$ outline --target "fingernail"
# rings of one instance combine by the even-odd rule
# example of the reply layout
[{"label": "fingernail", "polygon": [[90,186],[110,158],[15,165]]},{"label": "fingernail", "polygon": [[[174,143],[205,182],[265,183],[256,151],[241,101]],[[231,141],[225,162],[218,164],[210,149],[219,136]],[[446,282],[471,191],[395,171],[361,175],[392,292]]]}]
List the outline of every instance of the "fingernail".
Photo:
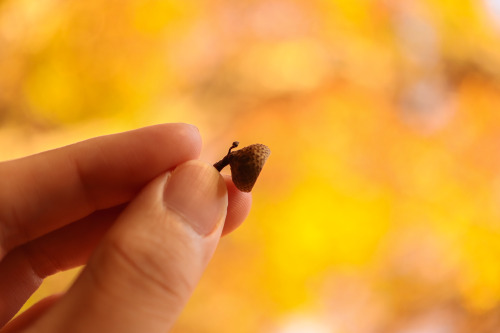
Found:
[{"label": "fingernail", "polygon": [[164,201],[167,207],[180,215],[186,223],[190,225],[197,233],[203,236],[210,234],[216,227],[219,222],[225,217],[227,209],[227,190],[224,180],[212,165],[197,160],[187,162],[178,166],[172,173],[166,185],[164,193]]}]

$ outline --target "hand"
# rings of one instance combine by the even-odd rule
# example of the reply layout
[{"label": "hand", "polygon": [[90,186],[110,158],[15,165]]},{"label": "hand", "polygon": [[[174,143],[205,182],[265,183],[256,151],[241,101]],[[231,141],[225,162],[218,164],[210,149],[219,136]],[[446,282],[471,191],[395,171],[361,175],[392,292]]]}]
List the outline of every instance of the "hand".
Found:
[{"label": "hand", "polygon": [[166,332],[173,324],[193,290],[214,251],[221,234],[231,231],[243,221],[250,209],[251,196],[235,189],[230,180],[224,178],[209,164],[196,160],[202,145],[197,128],[182,124],[168,124],[148,127],[128,132],[96,138],[58,149],[16,160],[0,163],[0,327],[6,324],[41,283],[43,278],[59,271],[86,264],[78,279],[64,295],[55,295],[41,301],[7,324],[0,332]]}]

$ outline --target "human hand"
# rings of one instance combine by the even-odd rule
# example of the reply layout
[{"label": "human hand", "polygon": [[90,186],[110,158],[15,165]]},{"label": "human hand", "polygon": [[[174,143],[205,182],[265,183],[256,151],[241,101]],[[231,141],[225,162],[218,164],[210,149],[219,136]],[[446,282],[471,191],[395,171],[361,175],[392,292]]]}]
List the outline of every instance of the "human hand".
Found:
[{"label": "human hand", "polygon": [[[224,179],[212,165],[196,160],[201,149],[201,141],[197,128],[182,124],[168,124],[148,127],[128,132],[101,137],[20,159],[0,163],[0,321],[1,333],[32,332],[165,332],[170,329],[191,294],[214,251],[221,234],[235,229],[246,217],[250,209],[251,195],[237,191],[230,179]],[[45,276],[83,264],[87,265],[71,287],[64,295],[54,295],[41,301],[5,325],[39,286]]]}]

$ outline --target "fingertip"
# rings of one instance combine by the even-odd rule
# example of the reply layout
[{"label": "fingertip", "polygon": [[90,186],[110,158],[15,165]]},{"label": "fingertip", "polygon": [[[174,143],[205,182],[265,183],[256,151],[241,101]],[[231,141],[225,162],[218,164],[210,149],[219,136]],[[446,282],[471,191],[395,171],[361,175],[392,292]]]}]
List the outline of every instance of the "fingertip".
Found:
[{"label": "fingertip", "polygon": [[208,163],[197,160],[192,160],[178,166],[172,173],[166,186],[163,199],[167,208],[172,209],[183,217],[183,220],[199,234],[203,236],[207,236],[220,227],[226,216],[228,201],[227,190],[223,179],[217,170]]},{"label": "fingertip", "polygon": [[233,231],[239,227],[244,221],[247,217],[250,211],[252,202],[252,197],[251,193],[247,192],[242,192],[238,190],[232,181],[230,176],[224,174],[224,180],[225,180],[228,192],[228,200],[229,204],[228,206],[227,215],[222,235],[225,235]]},{"label": "fingertip", "polygon": [[189,154],[185,156],[185,161],[196,158],[201,154],[202,140],[201,135],[198,129],[195,125],[184,123],[167,123],[163,124],[155,125],[146,128],[153,133],[155,129],[158,136],[156,142],[166,145],[165,147],[161,147],[166,151],[175,150],[181,152],[185,151]]},{"label": "fingertip", "polygon": [[183,138],[189,142],[192,146],[196,153],[196,156],[199,156],[201,152],[202,142],[202,140],[200,132],[197,126],[191,124],[183,123],[179,123],[176,125],[178,125],[182,128],[180,131],[180,137]]}]

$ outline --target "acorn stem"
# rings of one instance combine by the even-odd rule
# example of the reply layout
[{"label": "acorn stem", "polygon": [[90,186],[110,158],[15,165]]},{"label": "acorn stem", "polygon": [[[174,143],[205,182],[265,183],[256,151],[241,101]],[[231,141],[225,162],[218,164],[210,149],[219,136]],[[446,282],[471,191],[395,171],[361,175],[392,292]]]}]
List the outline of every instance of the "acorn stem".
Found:
[{"label": "acorn stem", "polygon": [[226,155],[223,159],[213,165],[219,172],[226,166],[229,164],[229,155]]},{"label": "acorn stem", "polygon": [[230,160],[230,158],[231,150],[239,145],[239,143],[238,141],[234,141],[228,151],[227,155],[221,160],[213,165],[219,172],[226,166],[229,164]]}]

